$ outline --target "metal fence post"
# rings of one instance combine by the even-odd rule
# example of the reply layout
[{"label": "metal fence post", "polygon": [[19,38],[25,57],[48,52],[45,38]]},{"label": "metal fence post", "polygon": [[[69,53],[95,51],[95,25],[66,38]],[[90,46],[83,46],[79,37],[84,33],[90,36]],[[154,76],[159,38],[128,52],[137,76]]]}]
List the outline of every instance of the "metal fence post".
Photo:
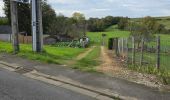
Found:
[{"label": "metal fence post", "polygon": [[156,65],[157,69],[160,69],[160,36],[158,36],[157,39],[157,60]]}]

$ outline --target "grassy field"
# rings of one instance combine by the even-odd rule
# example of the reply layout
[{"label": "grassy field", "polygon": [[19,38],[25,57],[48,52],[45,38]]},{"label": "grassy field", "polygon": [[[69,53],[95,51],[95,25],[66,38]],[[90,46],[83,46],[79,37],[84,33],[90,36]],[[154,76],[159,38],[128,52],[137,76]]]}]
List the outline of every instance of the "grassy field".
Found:
[{"label": "grassy field", "polygon": [[[32,60],[36,60],[45,62],[49,63],[64,64],[66,61],[74,58],[78,55],[86,50],[87,49],[77,48],[61,47],[45,46],[44,47],[44,52],[40,53],[36,53],[32,52],[32,46],[28,44],[21,44],[20,46],[20,50],[21,50],[18,54],[18,55]],[[0,52],[12,53],[12,47],[10,43],[6,42],[0,42]]]},{"label": "grassy field", "polygon": [[97,45],[101,44],[102,38],[102,34],[106,34],[105,42],[107,43],[109,38],[118,37],[128,37],[130,33],[131,32],[126,31],[114,30],[113,31],[103,32],[88,32],[87,35],[90,39],[91,42],[95,44],[99,44]]}]

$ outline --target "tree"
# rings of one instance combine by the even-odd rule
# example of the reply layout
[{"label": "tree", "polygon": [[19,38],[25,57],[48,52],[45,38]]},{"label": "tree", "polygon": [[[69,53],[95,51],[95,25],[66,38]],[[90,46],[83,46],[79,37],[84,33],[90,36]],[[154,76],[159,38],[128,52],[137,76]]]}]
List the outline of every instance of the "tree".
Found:
[{"label": "tree", "polygon": [[61,15],[57,15],[53,21],[53,23],[52,21],[50,25],[49,23],[48,31],[49,29],[49,33],[50,35],[55,37],[56,35],[61,34],[67,34],[67,28],[68,30],[67,26],[68,28],[67,19],[67,18],[60,14]]},{"label": "tree", "polygon": [[123,30],[127,30],[126,29],[128,26],[129,18],[127,17],[124,18],[122,17],[119,22],[118,24],[118,28]]},{"label": "tree", "polygon": [[5,13],[5,14],[9,21],[8,20],[9,24],[8,22],[9,26],[11,22],[11,18],[10,15],[11,17],[10,10],[10,0],[3,0],[4,4],[4,8],[3,9]]},{"label": "tree", "polygon": [[84,35],[85,37],[86,33],[85,34],[86,30],[86,22],[84,14],[76,12],[74,14],[73,12],[72,18],[69,20],[72,20],[73,24],[72,23],[72,27],[74,30],[73,34],[77,37],[82,37]]},{"label": "tree", "polygon": [[146,18],[145,16],[142,20],[142,24],[145,25],[148,31],[153,34],[157,34],[158,32],[158,34],[162,33],[166,33],[167,31],[167,30],[164,25],[161,24],[157,22],[155,18],[148,16]]},{"label": "tree", "polygon": [[46,0],[42,2],[42,15],[43,29],[44,34],[49,34],[50,30],[49,29],[51,28],[49,28],[51,25],[51,23],[52,25],[55,20],[56,16],[55,10],[53,9],[52,8],[49,4],[48,5]]},{"label": "tree", "polygon": [[75,22],[81,22],[85,21],[85,18],[84,14],[76,12],[74,13],[73,13],[72,17]]},{"label": "tree", "polygon": [[104,31],[105,27],[104,20],[97,18],[90,18],[88,21],[88,30],[93,32]]},{"label": "tree", "polygon": [[[31,6],[28,4],[18,3],[18,18],[19,30],[20,32],[23,31],[27,32],[29,36],[30,34],[31,36]],[[51,7],[48,3],[47,5],[47,0],[42,0],[42,10],[43,14],[42,12],[43,26],[43,32],[47,34],[48,32],[48,28],[49,26],[56,16],[55,12]],[[3,0],[4,2],[4,8],[5,14],[9,21],[9,26],[11,22],[10,6],[10,0]]]},{"label": "tree", "polygon": [[93,32],[104,31],[106,31],[104,30],[110,27],[110,26],[118,24],[122,18],[123,17],[115,17],[111,16],[107,16],[105,17],[100,19],[98,18],[89,18],[88,22],[87,20],[88,24],[88,30]]}]

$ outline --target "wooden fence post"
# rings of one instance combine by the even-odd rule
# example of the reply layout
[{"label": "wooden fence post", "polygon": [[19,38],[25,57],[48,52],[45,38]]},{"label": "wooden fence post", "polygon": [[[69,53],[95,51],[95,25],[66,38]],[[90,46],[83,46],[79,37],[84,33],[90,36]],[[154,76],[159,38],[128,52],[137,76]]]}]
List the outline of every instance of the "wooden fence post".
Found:
[{"label": "wooden fence post", "polygon": [[18,53],[20,48],[19,47],[18,32],[19,32],[18,27],[18,15],[17,6],[17,2],[16,2],[12,0],[10,0],[10,2],[11,6],[10,4],[11,8],[10,6],[11,14],[11,19],[12,33],[12,41],[15,55],[16,54]]},{"label": "wooden fence post", "polygon": [[132,37],[132,65],[136,64],[135,63],[135,39],[136,38]]},{"label": "wooden fence post", "polygon": [[143,62],[143,57],[144,45],[144,38],[142,38],[141,44],[142,42],[141,49],[141,53],[140,62],[140,66],[142,66]]},{"label": "wooden fence post", "polygon": [[157,39],[157,60],[156,65],[157,69],[160,69],[160,36],[158,36]]},{"label": "wooden fence post", "polygon": [[124,56],[124,38],[122,38],[122,49],[121,47],[122,51],[122,56]]},{"label": "wooden fence post", "polygon": [[126,58],[127,64],[129,59],[128,54],[128,50],[129,52],[128,45],[128,38],[126,38]]},{"label": "wooden fence post", "polygon": [[118,38],[118,55],[120,55],[120,38]]},{"label": "wooden fence post", "polygon": [[118,38],[115,38],[115,44],[116,56],[118,56],[119,55],[118,50]]}]

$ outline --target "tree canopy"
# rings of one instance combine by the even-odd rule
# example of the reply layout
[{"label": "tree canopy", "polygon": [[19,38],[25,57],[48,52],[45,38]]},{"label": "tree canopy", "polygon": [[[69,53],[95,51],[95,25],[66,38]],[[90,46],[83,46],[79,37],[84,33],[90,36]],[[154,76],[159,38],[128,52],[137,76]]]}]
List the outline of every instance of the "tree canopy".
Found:
[{"label": "tree canopy", "polygon": [[[28,33],[28,35],[31,35],[31,5],[29,4],[18,3],[18,20],[19,30],[20,32],[24,31]],[[53,21],[56,16],[55,12],[47,2],[47,0],[42,0],[42,11],[43,27],[44,33],[48,33],[48,28],[51,22],[53,22]],[[9,21],[8,25],[9,24],[10,26],[11,21],[10,6],[10,0],[3,0],[4,2],[4,10],[5,14]]]}]

